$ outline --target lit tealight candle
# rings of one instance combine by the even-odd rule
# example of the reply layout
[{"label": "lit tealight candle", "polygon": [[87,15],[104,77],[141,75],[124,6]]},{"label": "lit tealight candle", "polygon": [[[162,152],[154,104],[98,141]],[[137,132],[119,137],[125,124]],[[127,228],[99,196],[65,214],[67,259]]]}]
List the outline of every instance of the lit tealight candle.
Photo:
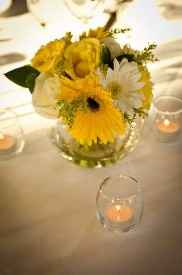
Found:
[{"label": "lit tealight candle", "polygon": [[171,121],[167,119],[163,119],[165,120],[161,122],[157,121],[156,121],[158,129],[162,132],[168,134],[173,134],[179,131],[180,127],[178,123],[176,122]]},{"label": "lit tealight candle", "polygon": [[113,205],[107,208],[109,209],[106,210],[106,214],[109,220],[111,220],[113,222],[125,222],[131,219],[133,215],[133,209],[127,206],[119,205]]},{"label": "lit tealight candle", "polygon": [[5,134],[1,134],[0,132],[0,153],[7,153],[12,151],[13,150],[14,150],[16,144],[16,140],[13,136]]}]

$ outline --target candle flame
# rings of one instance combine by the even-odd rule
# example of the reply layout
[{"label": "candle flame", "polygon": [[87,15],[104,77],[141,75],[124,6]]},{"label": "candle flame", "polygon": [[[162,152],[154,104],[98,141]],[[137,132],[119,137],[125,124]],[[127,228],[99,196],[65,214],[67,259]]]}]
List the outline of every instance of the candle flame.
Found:
[{"label": "candle flame", "polygon": [[121,204],[120,206],[119,204],[117,205],[111,206],[107,208],[106,213],[107,218],[111,221],[114,222],[125,222],[129,220],[130,220],[133,215],[134,212],[132,208],[128,206],[125,206]]},{"label": "candle flame", "polygon": [[164,120],[164,125],[167,126],[171,125],[170,124],[170,121],[167,119]]},{"label": "candle flame", "polygon": [[1,132],[0,134],[0,140],[3,140],[4,138],[4,136]]},{"label": "candle flame", "polygon": [[117,211],[120,211],[121,207],[120,205],[117,205],[115,206]]}]

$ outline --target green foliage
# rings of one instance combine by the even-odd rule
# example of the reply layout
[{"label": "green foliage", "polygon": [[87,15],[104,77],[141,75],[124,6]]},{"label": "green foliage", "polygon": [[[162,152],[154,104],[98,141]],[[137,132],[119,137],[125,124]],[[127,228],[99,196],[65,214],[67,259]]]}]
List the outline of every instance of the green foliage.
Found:
[{"label": "green foliage", "polygon": [[104,64],[110,65],[112,63],[110,50],[107,48],[109,47],[103,46],[101,50],[101,63]]},{"label": "green foliage", "polygon": [[74,116],[76,110],[74,105],[63,100],[62,100],[57,103],[57,108],[59,112],[59,116],[63,118],[68,125],[71,126],[73,122]]},{"label": "green foliage", "polygon": [[134,108],[134,112],[137,114],[139,114],[137,115],[144,118],[148,115],[147,112],[144,112],[146,111],[141,108],[138,109]]},{"label": "green foliage", "polygon": [[134,50],[128,46],[126,45],[124,46],[122,51],[123,51],[121,55],[115,58],[120,62],[125,58],[130,62],[134,61],[135,62],[140,65],[146,64],[148,62],[154,62],[158,60],[159,59],[156,59],[154,54],[153,51],[157,46],[156,44],[149,44],[149,45],[142,50],[143,51]]},{"label": "green foliage", "polygon": [[35,84],[35,80],[40,73],[40,72],[36,70],[36,69],[29,65],[28,65],[18,68],[6,73],[5,76],[10,80],[18,85],[29,89],[32,94]]},{"label": "green foliage", "polygon": [[136,118],[136,114],[130,115],[129,115],[126,113],[124,113],[124,118],[129,124],[133,123]]},{"label": "green foliage", "polygon": [[[145,64],[149,62],[154,62],[158,60],[159,59],[156,59],[154,54],[153,51],[156,47],[158,45],[154,44],[150,44],[141,51],[137,50],[133,50],[133,49],[126,45],[122,48],[121,53],[120,55],[115,58],[120,62],[124,59],[126,58],[129,62],[132,62],[133,61],[140,65],[141,65]],[[111,58],[111,54],[109,49],[105,46],[103,46],[101,52],[101,63],[103,66],[103,71],[109,67],[113,68],[113,61]],[[108,67],[104,66],[107,65],[107,66]]]},{"label": "green foliage", "polygon": [[57,61],[54,66],[55,73],[59,76],[63,75],[65,67],[64,66],[64,60],[61,59]]},{"label": "green foliage", "polygon": [[101,66],[101,70],[104,75],[106,76],[107,75],[108,67],[110,67],[106,64],[102,64]]},{"label": "green foliage", "polygon": [[134,109],[134,114],[130,115],[126,113],[124,113],[124,119],[130,124],[132,124],[136,118],[138,114],[139,117],[143,117],[143,118],[147,117],[148,114],[141,108],[138,109],[134,108],[133,111]]},{"label": "green foliage", "polygon": [[132,54],[128,53],[124,53],[119,56],[115,58],[120,62],[124,59],[126,58],[129,62],[136,61],[135,55],[131,53]]},{"label": "green foliage", "polygon": [[110,31],[111,36],[113,36],[114,38],[115,35],[123,33],[123,34],[132,30],[129,28],[115,28]]},{"label": "green foliage", "polygon": [[63,117],[63,118],[68,125],[71,126],[74,120],[75,114],[78,109],[86,110],[87,106],[86,105],[86,101],[85,103],[82,99],[78,98],[78,99],[71,102],[68,102],[64,100],[59,100],[57,103],[57,108],[59,112],[59,116]]},{"label": "green foliage", "polygon": [[65,40],[67,44],[70,44],[71,41],[73,36],[71,32],[67,32],[64,37]]},{"label": "green foliage", "polygon": [[158,60],[155,56],[153,52],[153,51],[157,46],[156,44],[152,43],[153,44],[149,44],[147,48],[146,46],[142,51],[136,51],[136,62],[139,64],[150,62],[154,62]]}]

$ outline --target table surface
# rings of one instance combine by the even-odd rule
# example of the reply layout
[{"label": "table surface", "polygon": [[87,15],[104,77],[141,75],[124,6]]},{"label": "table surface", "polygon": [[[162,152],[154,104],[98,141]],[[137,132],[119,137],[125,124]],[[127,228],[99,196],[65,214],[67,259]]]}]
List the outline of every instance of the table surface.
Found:
[{"label": "table surface", "polygon": [[[175,144],[164,144],[156,143],[152,136],[144,138],[135,151],[116,165],[99,169],[86,169],[80,168],[62,158],[56,148],[50,142],[47,130],[37,131],[27,135],[27,142],[23,155],[0,164],[0,215],[1,219],[0,236],[0,274],[16,274],[20,275],[39,274],[109,274],[155,274],[160,275],[164,274],[177,275],[182,273],[181,255],[182,227],[181,220],[182,210],[182,172],[181,168],[182,158],[182,146],[179,142]],[[96,210],[95,199],[99,184],[104,177],[117,173],[129,174],[137,178],[143,187],[145,207],[142,222],[135,230],[128,233],[114,234],[103,229],[97,220],[95,214]]]},{"label": "table surface", "polygon": [[[0,217],[1,221],[0,232],[0,275],[7,275],[82,275],[104,274],[109,275],[151,275],[182,275],[182,269],[181,257],[182,227],[181,223],[182,213],[182,165],[182,140],[172,144],[163,144],[156,141],[151,130],[151,120],[148,120],[142,139],[136,150],[115,165],[97,169],[83,169],[63,159],[56,147],[51,144],[49,136],[49,130],[55,122],[42,118],[34,113],[31,103],[31,96],[24,90],[12,84],[0,75],[0,107],[10,106],[15,110],[25,133],[26,145],[22,154],[5,162],[0,162]],[[129,174],[137,178],[142,185],[144,197],[144,213],[141,223],[135,230],[121,234],[114,234],[104,229],[96,219],[96,209],[95,200],[99,184],[105,176],[117,173]],[[171,93],[182,97],[182,74],[181,63],[182,41],[178,40],[159,47],[157,53],[161,59],[159,63],[151,67],[156,94]],[[29,13],[17,19],[17,24],[24,22],[32,22],[33,29],[36,24]],[[7,22],[1,21],[13,31],[12,26],[15,22],[16,17]],[[42,36],[34,40],[33,48],[46,37]],[[10,46],[0,44],[1,49],[5,52],[9,50]],[[2,74],[7,68],[6,66],[0,68]],[[17,41],[16,50],[21,48]],[[28,55],[34,49],[30,49]]]}]

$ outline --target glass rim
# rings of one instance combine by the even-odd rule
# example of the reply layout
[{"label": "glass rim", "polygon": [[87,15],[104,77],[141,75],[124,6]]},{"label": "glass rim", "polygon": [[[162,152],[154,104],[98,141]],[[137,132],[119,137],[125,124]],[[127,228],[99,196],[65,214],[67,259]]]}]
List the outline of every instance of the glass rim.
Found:
[{"label": "glass rim", "polygon": [[[8,122],[6,126],[3,127],[3,129],[10,127],[10,126],[16,124],[14,123],[18,124],[17,117],[16,111],[15,113],[11,108],[7,107],[8,108],[1,108],[0,106],[0,122],[2,121],[6,121]],[[3,114],[5,114],[8,113],[12,115],[12,117],[9,117],[1,118],[1,114],[3,117]]]},{"label": "glass rim", "polygon": [[[108,176],[104,178],[99,186],[99,187],[96,198],[96,203],[97,205],[98,198],[100,193],[102,193],[102,194],[106,199],[110,200],[110,197],[102,190],[104,185],[106,184],[108,180],[114,177],[114,176],[110,175],[111,176]],[[118,179],[123,178],[131,180],[131,184],[136,184],[137,188],[137,192],[141,191],[141,187],[138,180],[134,177],[123,174],[120,174],[116,175],[116,176]]]},{"label": "glass rim", "polygon": [[[182,113],[182,99],[179,98],[175,96],[165,95],[162,95],[158,96],[154,99],[153,104],[153,106],[156,112],[157,111],[159,113],[166,115],[174,114],[175,115]],[[171,100],[175,100],[176,102],[181,103],[181,108],[178,109],[180,110],[174,111],[164,111],[160,110],[157,106],[157,103],[161,100],[165,99],[164,100],[168,99]]]}]

